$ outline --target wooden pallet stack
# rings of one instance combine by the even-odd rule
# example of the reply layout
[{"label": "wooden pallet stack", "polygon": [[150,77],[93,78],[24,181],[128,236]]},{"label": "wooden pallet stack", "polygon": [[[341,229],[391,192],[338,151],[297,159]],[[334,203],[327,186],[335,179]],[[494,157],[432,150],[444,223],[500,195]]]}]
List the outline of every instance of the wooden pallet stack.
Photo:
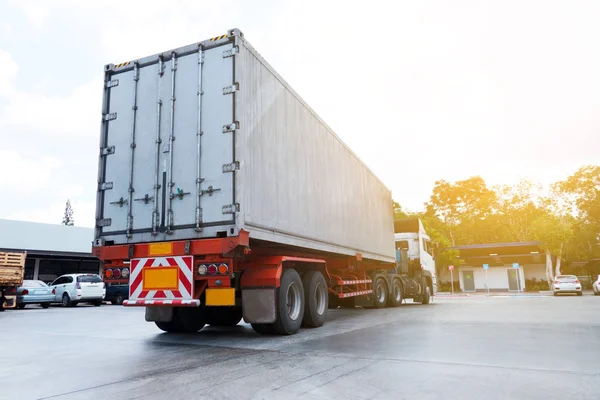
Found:
[{"label": "wooden pallet stack", "polygon": [[24,275],[24,269],[26,256],[26,252],[0,252],[0,286],[17,286],[22,283]]}]

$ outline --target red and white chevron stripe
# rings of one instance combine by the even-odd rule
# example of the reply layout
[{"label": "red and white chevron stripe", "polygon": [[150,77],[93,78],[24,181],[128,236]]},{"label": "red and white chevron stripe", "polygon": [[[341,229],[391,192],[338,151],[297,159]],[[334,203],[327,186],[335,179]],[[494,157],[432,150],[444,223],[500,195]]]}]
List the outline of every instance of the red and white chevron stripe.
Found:
[{"label": "red and white chevron stripe", "polygon": [[[130,278],[129,299],[125,305],[157,305],[161,304],[186,305],[197,305],[193,298],[193,256],[177,256],[175,257],[158,257],[152,258],[132,259],[130,263]],[[143,270],[149,268],[160,268],[163,267],[178,267],[178,289],[174,290],[144,290],[143,279]]]}]

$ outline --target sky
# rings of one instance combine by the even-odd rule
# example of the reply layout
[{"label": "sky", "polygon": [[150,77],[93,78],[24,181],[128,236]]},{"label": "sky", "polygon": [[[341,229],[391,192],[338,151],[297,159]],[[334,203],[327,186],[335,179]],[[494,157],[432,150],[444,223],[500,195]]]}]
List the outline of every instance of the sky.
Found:
[{"label": "sky", "polygon": [[600,53],[596,45],[600,34],[600,1],[506,0],[334,1],[237,0],[107,1],[85,0],[0,0],[0,218],[61,223],[67,198],[74,207],[75,226],[94,226],[103,65],[139,58],[223,34],[237,27],[261,54],[392,191],[393,197],[406,209],[419,212],[437,180],[455,181],[479,174],[490,184],[512,184],[524,177],[545,184],[565,178],[584,164],[600,164]]}]

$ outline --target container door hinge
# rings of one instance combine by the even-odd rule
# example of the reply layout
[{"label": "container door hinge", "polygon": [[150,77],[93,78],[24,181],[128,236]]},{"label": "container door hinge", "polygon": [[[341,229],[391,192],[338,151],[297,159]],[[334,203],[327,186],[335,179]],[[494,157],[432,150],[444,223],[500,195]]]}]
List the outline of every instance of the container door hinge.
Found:
[{"label": "container door hinge", "polygon": [[228,86],[223,88],[223,95],[231,94],[239,90],[239,83],[235,83],[231,86]]},{"label": "container door hinge", "polygon": [[223,51],[223,58],[226,58],[234,56],[239,52],[239,47],[237,46],[235,46],[231,49]]},{"label": "container door hinge", "polygon": [[115,87],[119,85],[119,80],[117,79],[113,80],[112,80],[105,82],[105,88],[110,88]]},{"label": "container door hinge", "polygon": [[105,182],[99,185],[99,190],[109,190],[113,188],[113,182]]},{"label": "container door hinge", "polygon": [[224,164],[222,168],[223,173],[227,173],[236,171],[240,169],[240,163],[236,161],[237,162],[235,162],[228,164]]},{"label": "container door hinge", "polygon": [[222,213],[225,214],[232,214],[240,211],[240,207],[239,203],[234,203],[236,204],[224,205],[222,208]]},{"label": "container door hinge", "polygon": [[104,218],[106,219],[97,219],[96,222],[96,226],[99,227],[104,227],[111,226],[112,222],[113,221],[109,218]]},{"label": "container door hinge", "polygon": [[233,132],[238,129],[239,129],[239,122],[233,122],[233,123],[226,125],[223,126],[223,133]]},{"label": "container door hinge", "polygon": [[107,113],[109,114],[104,114],[102,119],[104,120],[102,121],[108,121],[115,120],[117,117],[117,113]]},{"label": "container door hinge", "polygon": [[111,147],[101,148],[101,155],[104,156],[112,154],[116,153],[115,152],[115,146],[109,146]]}]

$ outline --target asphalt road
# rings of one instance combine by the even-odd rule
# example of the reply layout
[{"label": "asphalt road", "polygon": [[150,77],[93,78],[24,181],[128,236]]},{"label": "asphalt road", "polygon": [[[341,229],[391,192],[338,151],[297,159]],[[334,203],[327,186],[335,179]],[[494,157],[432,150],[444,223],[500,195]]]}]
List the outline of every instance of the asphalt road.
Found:
[{"label": "asphalt road", "polygon": [[113,306],[39,309],[11,310],[0,314],[0,399],[250,399],[459,399],[600,399],[600,297],[579,297],[553,297],[437,299],[430,305],[408,304],[396,309],[370,310],[357,309],[334,310],[323,328],[301,331],[292,337],[267,337],[256,334],[245,323],[231,329],[206,328],[196,335],[163,334],[153,324],[144,322],[143,309]]}]

